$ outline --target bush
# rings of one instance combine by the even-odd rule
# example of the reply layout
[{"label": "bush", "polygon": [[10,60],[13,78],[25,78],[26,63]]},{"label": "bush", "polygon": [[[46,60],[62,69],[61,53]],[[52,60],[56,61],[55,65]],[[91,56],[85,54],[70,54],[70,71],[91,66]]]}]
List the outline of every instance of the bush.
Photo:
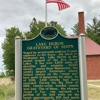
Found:
[{"label": "bush", "polygon": [[15,74],[13,70],[8,70],[7,72],[6,70],[6,75],[9,76],[14,76]]},{"label": "bush", "polygon": [[3,71],[0,76],[0,78],[5,77],[5,75]]}]

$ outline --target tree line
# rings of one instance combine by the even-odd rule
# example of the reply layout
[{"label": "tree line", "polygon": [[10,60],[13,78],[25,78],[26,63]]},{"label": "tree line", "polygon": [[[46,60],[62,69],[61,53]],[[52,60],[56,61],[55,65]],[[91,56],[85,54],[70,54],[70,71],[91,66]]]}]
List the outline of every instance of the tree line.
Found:
[{"label": "tree line", "polygon": [[[15,72],[15,37],[18,36],[22,38],[20,39],[31,39],[35,37],[40,33],[41,29],[43,29],[45,26],[45,22],[39,21],[38,21],[34,18],[33,17],[32,21],[29,26],[29,31],[24,32],[24,33],[19,30],[19,28],[13,27],[12,27],[8,29],[6,29],[6,36],[2,44],[3,53],[2,58],[3,56],[3,64],[5,68],[9,73],[9,74],[13,74],[14,76]],[[60,33],[65,36],[66,36],[66,32],[62,26],[56,22],[52,21],[49,23],[48,22],[48,26],[54,26],[58,31]]]},{"label": "tree line", "polygon": [[[6,29],[6,36],[2,44],[3,53],[2,58],[3,56],[3,62],[5,69],[14,74],[15,74],[15,38],[16,36],[20,36],[22,40],[23,39],[31,39],[35,37],[40,33],[41,29],[43,29],[45,27],[45,23],[41,21],[37,21],[34,17],[32,20],[32,21],[29,26],[29,31],[24,32],[24,33],[19,30],[19,28],[13,27],[12,27],[8,29]],[[100,20],[98,20],[95,16],[92,20],[92,24],[87,23],[86,30],[85,29],[86,36],[87,36],[97,43],[100,44]],[[55,26],[53,27],[57,28],[58,32],[65,36],[67,36],[67,34],[65,30],[61,25],[54,21],[50,21],[52,22],[48,23],[48,26]],[[73,28],[71,28],[73,31],[74,35],[79,35],[79,30],[78,32],[79,26],[78,28],[78,23],[74,25]]]}]

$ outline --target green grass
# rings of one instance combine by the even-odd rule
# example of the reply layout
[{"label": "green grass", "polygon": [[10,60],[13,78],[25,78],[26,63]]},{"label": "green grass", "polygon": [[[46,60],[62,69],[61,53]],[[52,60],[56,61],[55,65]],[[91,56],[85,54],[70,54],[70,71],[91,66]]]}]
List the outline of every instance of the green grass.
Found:
[{"label": "green grass", "polygon": [[88,84],[99,85],[100,85],[100,81],[98,82],[88,82]]},{"label": "green grass", "polygon": [[88,100],[100,100],[100,88],[94,87],[88,87]]},{"label": "green grass", "polygon": [[[90,86],[88,85],[88,100],[100,100],[100,87],[92,86]],[[100,86],[100,81],[95,81],[91,82],[88,82],[88,84],[97,85]]]},{"label": "green grass", "polygon": [[[13,100],[15,99],[11,99],[15,94],[15,87],[14,89],[15,85],[12,81],[11,83],[11,77],[3,77],[1,78],[0,79],[0,83],[1,81],[0,86],[0,100]],[[1,82],[4,81],[3,83]],[[9,83],[8,81],[9,79]],[[7,81],[6,82],[6,80],[7,80]],[[7,82],[8,82],[8,83],[7,84]],[[2,84],[1,85],[1,83],[2,83]]]},{"label": "green grass", "polygon": [[6,100],[3,98],[7,98],[12,97],[15,95],[14,87],[14,83],[6,85],[2,84],[4,85],[0,85],[0,100]]},{"label": "green grass", "polygon": [[[15,93],[15,87],[14,89],[15,85],[12,81],[12,83],[6,84],[1,84],[0,87],[0,100],[16,100],[14,99]],[[88,100],[100,100],[100,87],[94,87],[95,86],[91,87],[93,86],[88,86]],[[98,82],[88,82],[88,84],[99,85],[100,86],[100,81]],[[3,79],[9,79],[12,77],[6,77]],[[2,79],[1,77],[0,79]]]}]

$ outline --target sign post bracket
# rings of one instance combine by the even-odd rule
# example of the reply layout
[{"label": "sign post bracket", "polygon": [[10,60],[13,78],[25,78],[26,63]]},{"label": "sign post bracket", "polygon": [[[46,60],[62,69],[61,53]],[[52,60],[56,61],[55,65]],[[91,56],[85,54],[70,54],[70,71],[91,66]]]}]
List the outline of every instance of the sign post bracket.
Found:
[{"label": "sign post bracket", "polygon": [[86,64],[86,55],[85,50],[86,52],[85,45],[85,36],[82,32],[79,37],[79,59],[80,73],[80,79],[81,91],[80,89],[81,93],[81,99],[84,100],[88,100],[87,89],[87,77]]}]

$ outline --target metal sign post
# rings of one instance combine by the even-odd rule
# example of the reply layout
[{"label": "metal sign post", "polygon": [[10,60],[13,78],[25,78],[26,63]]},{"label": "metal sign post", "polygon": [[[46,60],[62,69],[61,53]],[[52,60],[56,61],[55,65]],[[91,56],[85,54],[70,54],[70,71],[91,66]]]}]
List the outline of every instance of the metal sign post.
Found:
[{"label": "metal sign post", "polygon": [[21,47],[22,47],[21,44],[21,39],[18,35],[15,39],[15,100],[22,100],[22,60],[21,55],[22,57],[21,50],[22,52]]},{"label": "metal sign post", "polygon": [[79,59],[80,73],[80,78],[81,92],[81,100],[88,100],[87,86],[87,77],[86,64],[86,55],[85,42],[85,35],[84,34],[80,34],[79,39]]}]

